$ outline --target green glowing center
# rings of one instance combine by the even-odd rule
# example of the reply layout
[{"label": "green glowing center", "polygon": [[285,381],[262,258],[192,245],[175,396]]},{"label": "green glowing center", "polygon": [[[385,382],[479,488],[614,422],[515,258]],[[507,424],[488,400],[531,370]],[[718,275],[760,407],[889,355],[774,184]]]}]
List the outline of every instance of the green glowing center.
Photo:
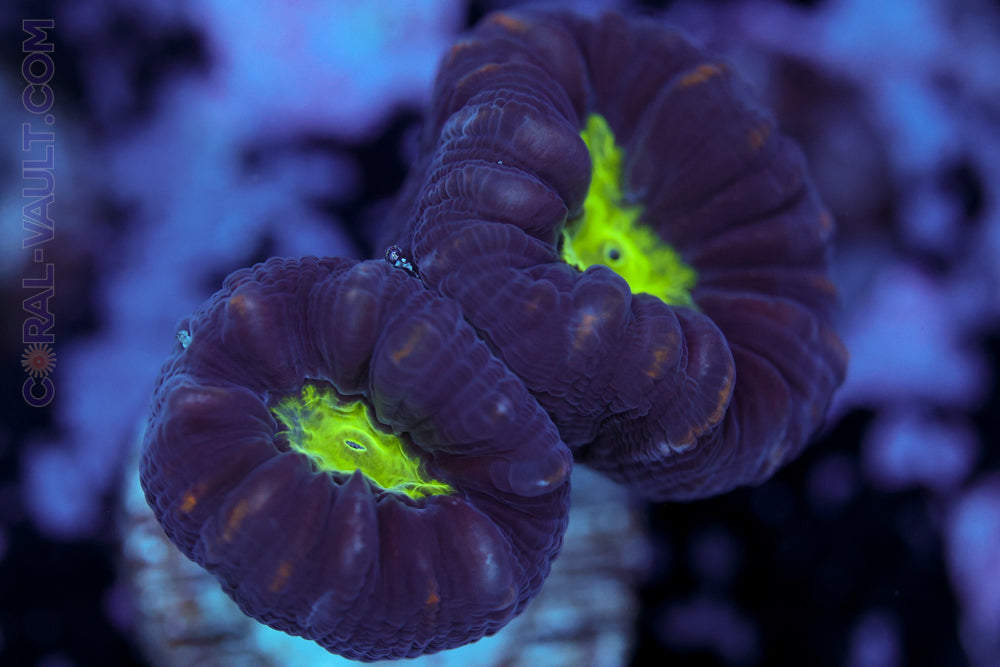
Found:
[{"label": "green glowing center", "polygon": [[360,401],[344,403],[332,389],[322,390],[308,383],[303,388],[301,397],[288,396],[271,409],[275,416],[289,428],[286,432],[292,449],[310,456],[322,471],[350,473],[358,469],[373,482],[383,489],[417,499],[430,495],[450,494],[453,490],[447,484],[430,478],[423,470],[419,459],[408,453],[405,445],[399,438],[376,427],[377,422],[366,405]]},{"label": "green glowing center", "polygon": [[694,306],[690,294],[697,277],[695,271],[684,263],[676,251],[661,240],[651,228],[641,223],[642,207],[624,203],[621,185],[622,150],[615,145],[614,136],[605,119],[597,114],[591,114],[581,135],[588,148],[592,163],[591,181],[580,218],[569,223],[562,233],[562,257],[568,263],[582,270],[594,264],[606,265],[627,281],[632,291],[649,293],[672,305]]}]

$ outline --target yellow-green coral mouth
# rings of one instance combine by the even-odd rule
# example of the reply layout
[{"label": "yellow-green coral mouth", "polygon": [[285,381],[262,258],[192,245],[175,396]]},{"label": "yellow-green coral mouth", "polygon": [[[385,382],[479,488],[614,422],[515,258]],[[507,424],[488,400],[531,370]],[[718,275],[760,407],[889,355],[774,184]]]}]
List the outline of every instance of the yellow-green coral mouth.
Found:
[{"label": "yellow-green coral mouth", "polygon": [[398,437],[381,429],[368,406],[361,401],[344,402],[332,388],[321,389],[311,384],[305,384],[301,396],[286,396],[272,408],[273,414],[288,428],[284,432],[291,448],[312,458],[319,470],[349,474],[359,469],[369,480],[386,491],[405,495],[412,499],[453,493],[450,486],[427,475],[419,459],[408,452],[405,443]]},{"label": "yellow-green coral mouth", "polygon": [[621,185],[622,151],[615,143],[614,136],[607,122],[600,114],[590,114],[581,135],[589,150],[592,163],[591,180],[580,219],[571,222],[563,229],[561,254],[564,261],[582,270],[594,264],[607,266],[625,279],[633,293],[644,292],[658,297],[668,304],[694,307],[690,294],[696,282],[696,273],[671,246],[663,242],[651,228],[640,222],[643,207],[625,203]]}]

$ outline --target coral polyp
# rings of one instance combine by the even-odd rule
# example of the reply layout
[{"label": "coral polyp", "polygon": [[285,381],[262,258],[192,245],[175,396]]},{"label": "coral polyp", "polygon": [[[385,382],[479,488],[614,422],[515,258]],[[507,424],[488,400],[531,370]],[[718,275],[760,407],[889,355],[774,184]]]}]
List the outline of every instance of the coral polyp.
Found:
[{"label": "coral polyp", "polygon": [[693,307],[691,293],[697,278],[695,271],[685,263],[676,251],[660,239],[652,228],[641,222],[642,206],[628,201],[635,196],[624,191],[622,184],[622,150],[615,143],[613,134],[604,118],[591,113],[581,134],[588,148],[592,164],[590,183],[581,214],[577,219],[568,221],[562,232],[560,254],[566,262],[582,270],[596,264],[606,266],[625,279],[633,293],[648,293],[671,305]]},{"label": "coral polyp", "polygon": [[247,614],[273,627],[314,640],[331,651],[362,660],[410,657],[461,645],[500,630],[537,594],[560,547],[567,523],[569,480],[574,461],[593,467],[651,500],[693,499],[764,481],[808,444],[845,372],[846,355],[832,325],[836,296],[826,269],[832,222],[809,180],[802,155],[729,69],[668,26],[609,14],[595,21],[559,10],[490,15],[447,54],[439,72],[414,168],[380,238],[385,257],[361,262],[342,258],[275,259],[229,276],[222,290],[187,321],[157,384],[141,461],[141,482],[158,520],[181,551],[213,573]]},{"label": "coral polyp", "polygon": [[802,449],[820,425],[833,392],[845,375],[846,353],[832,326],[837,295],[828,275],[828,250],[834,227],[811,182],[800,149],[777,130],[773,117],[761,108],[731,68],[692,44],[678,31],[651,20],[630,20],[613,13],[594,21],[568,12],[524,11],[489,16],[444,59],[423,136],[421,156],[405,187],[385,240],[408,248],[425,284],[458,303],[464,315],[548,412],[577,461],[593,466],[654,500],[693,499],[764,481]]},{"label": "coral polyp", "polygon": [[360,400],[348,401],[338,396],[332,387],[321,389],[313,384],[305,384],[300,396],[287,396],[270,410],[288,429],[278,433],[288,438],[290,449],[311,456],[319,470],[347,474],[357,470],[378,488],[414,499],[453,492],[447,484],[430,478],[423,469],[422,462],[399,437],[377,422],[370,407]]}]

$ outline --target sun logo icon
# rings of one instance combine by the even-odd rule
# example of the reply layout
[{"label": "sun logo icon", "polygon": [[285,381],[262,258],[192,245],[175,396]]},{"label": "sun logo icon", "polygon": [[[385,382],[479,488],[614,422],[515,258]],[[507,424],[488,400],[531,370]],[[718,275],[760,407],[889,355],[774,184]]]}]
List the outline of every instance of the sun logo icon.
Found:
[{"label": "sun logo icon", "polygon": [[56,357],[55,353],[48,344],[34,343],[29,345],[22,355],[21,362],[22,366],[28,374],[35,378],[39,378],[50,374],[54,368],[56,363]]}]

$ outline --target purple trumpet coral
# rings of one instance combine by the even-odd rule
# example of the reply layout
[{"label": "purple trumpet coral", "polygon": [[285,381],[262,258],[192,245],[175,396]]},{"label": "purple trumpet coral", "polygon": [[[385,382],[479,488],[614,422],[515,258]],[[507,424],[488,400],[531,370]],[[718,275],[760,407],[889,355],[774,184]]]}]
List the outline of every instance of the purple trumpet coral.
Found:
[{"label": "purple trumpet coral", "polygon": [[165,531],[184,553],[213,573],[249,616],[349,657],[365,660],[408,657],[466,644],[501,628],[538,593],[566,528],[571,461],[592,465],[651,499],[691,499],[762,481],[807,445],[845,371],[846,355],[831,325],[836,294],[827,275],[827,252],[833,225],[808,178],[803,157],[729,69],[662,24],[610,14],[594,21],[565,12],[528,11],[492,15],[454,46],[443,61],[422,137],[421,154],[385,230],[386,261],[334,259],[273,260],[229,276],[223,289],[179,328],[178,345],[160,375],[144,445],[140,474],[147,498]]}]

